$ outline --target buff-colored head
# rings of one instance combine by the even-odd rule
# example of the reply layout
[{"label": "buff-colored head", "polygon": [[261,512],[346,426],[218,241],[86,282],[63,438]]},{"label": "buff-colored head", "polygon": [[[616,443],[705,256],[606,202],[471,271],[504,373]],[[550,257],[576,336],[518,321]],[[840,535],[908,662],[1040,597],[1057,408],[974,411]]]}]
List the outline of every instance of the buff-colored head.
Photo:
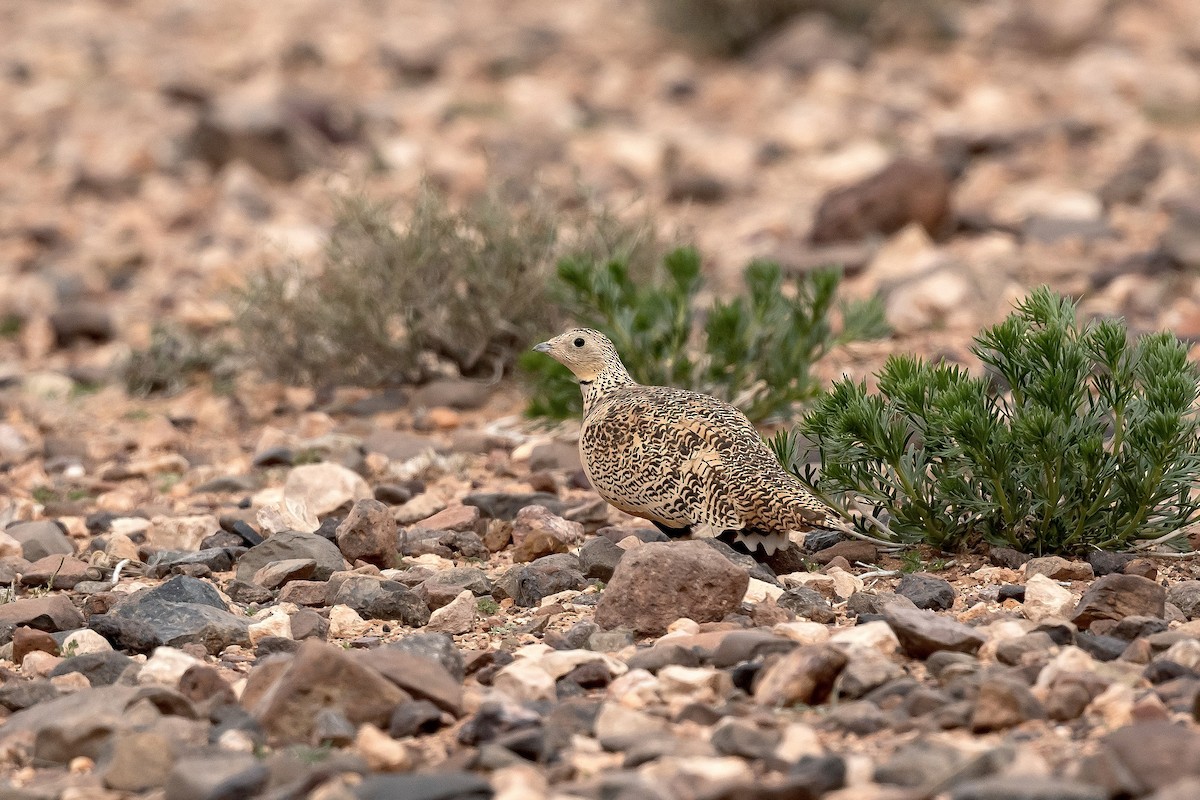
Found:
[{"label": "buff-colored head", "polygon": [[624,376],[625,372],[615,348],[608,338],[596,330],[584,328],[575,328],[535,346],[534,351],[545,353],[564,365],[582,382],[587,383],[593,381],[599,376],[614,369]]}]

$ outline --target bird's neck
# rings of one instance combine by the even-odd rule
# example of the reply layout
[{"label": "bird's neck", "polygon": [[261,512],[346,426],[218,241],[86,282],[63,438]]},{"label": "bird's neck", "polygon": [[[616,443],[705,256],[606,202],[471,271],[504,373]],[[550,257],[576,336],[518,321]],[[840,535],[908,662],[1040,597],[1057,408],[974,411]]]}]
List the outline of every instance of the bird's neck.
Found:
[{"label": "bird's neck", "polygon": [[622,365],[609,366],[590,380],[580,380],[580,386],[582,391],[585,415],[600,400],[619,389],[636,383]]}]

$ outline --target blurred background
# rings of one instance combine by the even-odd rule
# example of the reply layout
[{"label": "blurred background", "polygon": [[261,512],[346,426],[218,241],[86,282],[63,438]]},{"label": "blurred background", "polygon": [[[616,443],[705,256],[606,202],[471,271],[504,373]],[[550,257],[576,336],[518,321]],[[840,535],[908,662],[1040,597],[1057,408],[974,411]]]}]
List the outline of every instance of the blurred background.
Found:
[{"label": "blurred background", "polygon": [[[1028,288],[1043,282],[1081,299],[1085,314],[1124,315],[1136,331],[1168,327],[1183,337],[1200,337],[1200,21],[1194,0],[587,0],[553,4],[535,0],[293,0],[266,4],[220,0],[2,0],[0,12],[0,380],[43,396],[112,390],[113,397],[225,387],[252,416],[285,396],[259,378],[320,387],[504,374],[518,352],[560,322],[521,281],[544,280],[567,247],[601,257],[648,248],[651,262],[672,243],[694,243],[702,255],[703,297],[737,294],[749,259],[771,258],[789,275],[832,263],[846,270],[845,293],[881,297],[894,336],[838,366],[868,372],[886,352],[904,350],[961,357],[978,326],[1000,319]],[[339,325],[397,342],[437,309],[443,329],[489,319],[467,344],[439,340],[391,367],[386,347],[367,371],[320,378],[338,352],[300,356],[305,340]],[[500,229],[514,246],[501,274],[486,259],[477,265],[514,295],[445,267],[455,250]],[[348,301],[313,275],[352,268],[363,241],[378,246],[378,235],[397,236],[378,271],[355,278]],[[400,318],[353,315],[401,283]],[[434,233],[431,252],[403,233],[417,216]],[[496,229],[452,218],[464,207],[499,216]],[[453,248],[437,238],[436,223],[459,228]],[[442,296],[421,293],[447,273],[455,278]],[[359,234],[329,246],[339,226]]]}]

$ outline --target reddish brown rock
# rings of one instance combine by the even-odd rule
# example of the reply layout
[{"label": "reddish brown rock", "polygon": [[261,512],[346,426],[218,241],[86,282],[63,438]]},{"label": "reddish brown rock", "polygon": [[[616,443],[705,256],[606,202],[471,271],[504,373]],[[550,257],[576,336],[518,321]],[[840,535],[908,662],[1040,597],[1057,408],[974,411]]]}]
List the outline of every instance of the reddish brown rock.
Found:
[{"label": "reddish brown rock", "polygon": [[12,662],[20,666],[28,653],[36,651],[46,652],[52,655],[58,655],[59,651],[57,643],[49,633],[24,626],[13,631],[12,640]]},{"label": "reddish brown rock", "polygon": [[1071,620],[1082,629],[1086,629],[1098,620],[1111,620],[1118,621],[1129,616],[1145,616],[1162,617],[1165,610],[1166,590],[1155,582],[1140,576],[1115,573],[1100,577],[1087,589],[1076,608]]},{"label": "reddish brown rock", "polygon": [[840,556],[850,563],[858,561],[873,563],[878,559],[878,551],[875,545],[865,541],[849,539],[818,551],[812,555],[810,560],[823,565],[827,564],[833,559]]},{"label": "reddish brown rock", "polygon": [[[285,664],[273,663],[255,669],[269,669],[270,686],[259,684],[249,699],[243,694],[242,702],[275,740],[290,743],[309,743],[317,713],[323,709],[334,709],[355,725],[369,722],[385,729],[395,705],[410,698],[408,694],[374,670],[361,663],[341,648],[310,639],[304,642],[291,660]],[[250,681],[245,691],[251,692]]]},{"label": "reddish brown rock", "polygon": [[664,543],[648,543],[629,552],[620,561],[597,606],[595,622],[604,628],[627,627],[643,635],[662,635],[673,620],[684,617],[700,622],[718,621],[739,607],[749,583],[748,574],[701,540]]},{"label": "reddish brown rock", "polygon": [[385,568],[393,567],[397,558],[399,545],[397,526],[386,505],[375,499],[360,499],[355,502],[350,512],[336,530],[337,546],[345,558],[352,563],[361,561]]},{"label": "reddish brown rock", "polygon": [[764,669],[754,688],[754,700],[761,705],[778,706],[819,704],[828,698],[836,679],[847,663],[847,657],[841,650],[825,645],[799,647],[784,655]]},{"label": "reddish brown rock", "polygon": [[513,557],[516,562],[527,563],[544,556],[559,553],[566,553],[583,543],[584,529],[580,523],[568,520],[558,516],[541,506],[533,505],[520,510],[513,521],[512,538],[514,545]]},{"label": "reddish brown rock", "polygon": [[871,234],[892,234],[914,221],[935,237],[943,232],[951,217],[951,184],[944,170],[937,164],[901,157],[876,173],[855,184],[834,190],[825,196],[820,204],[810,237],[814,245],[861,239]]}]

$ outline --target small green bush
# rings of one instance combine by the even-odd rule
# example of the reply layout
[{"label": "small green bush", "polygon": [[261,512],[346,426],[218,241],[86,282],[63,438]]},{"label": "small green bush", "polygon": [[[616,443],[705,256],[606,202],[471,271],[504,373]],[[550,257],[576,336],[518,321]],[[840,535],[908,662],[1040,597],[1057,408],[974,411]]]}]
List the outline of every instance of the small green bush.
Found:
[{"label": "small green bush", "polygon": [[996,383],[955,366],[927,363],[909,356],[892,356],[878,375],[878,394],[868,394],[865,384],[842,380],[812,406],[799,431],[816,445],[821,471],[797,464],[797,434],[778,436],[773,444],[782,461],[824,498],[842,509],[855,497],[865,500],[900,541],[953,549],[981,540],[1037,553],[1082,553],[1092,549],[1116,549],[1167,536],[1192,520],[1200,506],[1193,487],[1200,475],[1200,426],[1194,405],[1200,392],[1200,370],[1188,360],[1186,346],[1170,333],[1148,334],[1131,343],[1124,323],[1108,319],[1079,327],[1073,304],[1042,287],[1031,294],[1005,321],[978,334],[973,352],[989,368]]},{"label": "small green bush", "polygon": [[198,375],[209,374],[218,385],[232,380],[236,365],[232,345],[219,338],[201,336],[173,325],[159,325],[154,327],[148,347],[134,351],[124,368],[124,380],[128,394],[136,396],[146,396],[154,394],[174,394],[186,388],[189,382]]},{"label": "small green bush", "polygon": [[[786,281],[778,264],[753,261],[744,272],[747,293],[728,302],[716,301],[706,312],[702,322],[695,310],[695,299],[702,286],[699,254],[692,248],[679,248],[665,255],[659,277],[640,281],[632,278],[626,261],[616,258],[605,263],[585,258],[566,258],[557,267],[564,294],[561,302],[581,324],[594,327],[609,335],[631,374],[642,383],[693,389],[715,395],[739,406],[753,419],[765,419],[815,395],[820,387],[811,373],[811,366],[835,346],[856,339],[881,336],[887,331],[879,302],[836,302],[840,273],[833,269],[820,270]],[[523,355],[521,365],[532,378],[530,415],[557,418],[577,415],[582,408],[580,390],[565,368],[538,354]],[[832,312],[840,308],[842,324],[835,332]]]}]

